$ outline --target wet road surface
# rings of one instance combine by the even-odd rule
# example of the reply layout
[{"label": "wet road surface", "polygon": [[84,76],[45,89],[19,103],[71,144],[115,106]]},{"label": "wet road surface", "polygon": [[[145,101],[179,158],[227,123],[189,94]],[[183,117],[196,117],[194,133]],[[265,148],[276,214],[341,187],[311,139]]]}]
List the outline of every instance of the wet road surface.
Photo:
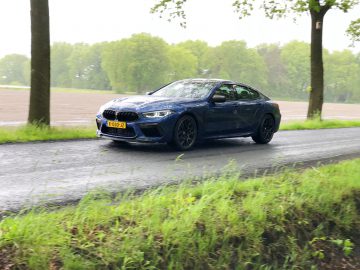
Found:
[{"label": "wet road surface", "polygon": [[250,138],[229,139],[208,142],[197,146],[194,150],[184,153],[176,151],[166,145],[147,145],[141,144],[119,145],[107,140],[93,140],[14,144],[0,145],[0,212],[6,210],[14,210],[43,203],[56,203],[77,200],[89,191],[95,188],[105,189],[111,191],[120,191],[130,188],[136,188],[141,189],[166,183],[176,182],[193,177],[201,177],[218,172],[232,160],[244,174],[252,174],[270,167],[298,163],[306,163],[315,164],[319,161],[335,160],[350,157],[360,156],[360,128],[348,128],[346,129],[333,129],[298,131],[282,131],[277,133],[269,145],[255,145]]}]

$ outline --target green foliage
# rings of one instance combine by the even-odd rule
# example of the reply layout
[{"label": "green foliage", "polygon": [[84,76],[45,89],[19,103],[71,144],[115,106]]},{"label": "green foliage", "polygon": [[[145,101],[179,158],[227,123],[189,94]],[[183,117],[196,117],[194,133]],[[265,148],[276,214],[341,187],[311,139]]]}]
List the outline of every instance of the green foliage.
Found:
[{"label": "green foliage", "polygon": [[[332,8],[336,8],[344,12],[348,11],[360,2],[357,0],[302,0],[286,1],[264,0],[259,1],[255,0],[233,0],[232,5],[241,18],[248,16],[250,16],[253,11],[261,9],[264,10],[265,14],[268,18],[279,18],[293,14],[308,12],[325,12]],[[186,14],[184,10],[184,5],[188,0],[158,0],[151,10],[152,13],[159,13],[161,17],[166,16],[169,21],[176,19],[180,19],[180,25],[186,28]]]},{"label": "green foliage", "polygon": [[169,73],[169,77],[168,81],[173,81],[182,79],[187,78],[197,77],[198,67],[198,62],[197,57],[192,54],[192,52],[179,45],[175,45],[168,48],[168,57],[170,65]]},{"label": "green foliage", "polygon": [[167,55],[168,46],[166,42],[160,38],[152,36],[148,34],[135,34],[131,38],[109,43],[105,48],[103,54],[103,67],[109,78],[113,89],[120,91],[128,91],[142,93],[156,88],[165,83],[165,79],[169,74],[169,66],[170,64]]},{"label": "green foliage", "polygon": [[101,43],[99,43],[94,45],[90,46],[86,44],[76,44],[73,46],[73,50],[70,56],[67,61],[69,68],[70,74],[72,75],[71,80],[71,86],[74,88],[104,89],[110,89],[108,78],[101,66],[102,62],[101,56],[104,45]]},{"label": "green foliage", "polygon": [[75,46],[67,43],[61,42],[57,42],[52,45],[51,50],[51,85],[54,87],[62,86],[63,87],[72,87],[71,82],[71,73],[69,72],[70,68],[68,64],[68,60],[71,55],[73,50]]},{"label": "green foliage", "polygon": [[208,73],[206,62],[206,58],[210,50],[210,48],[206,42],[199,40],[191,41],[193,40],[187,40],[189,41],[182,42],[177,45],[188,50],[195,56],[196,56],[198,65],[197,70],[197,77],[205,77]]},{"label": "green foliage", "polygon": [[278,17],[283,17],[288,15],[293,14],[308,12],[325,12],[331,8],[335,8],[339,9],[344,12],[348,11],[354,6],[360,2],[357,0],[326,0],[322,1],[316,0],[306,0],[284,1],[264,0],[260,1],[252,0],[235,0],[233,3],[234,9],[239,13],[241,18],[250,15],[254,9],[262,8],[264,11],[266,16],[270,18]]},{"label": "green foliage", "polygon": [[[165,14],[170,22],[173,18],[174,19],[180,18],[180,26],[185,27],[186,27],[186,15],[183,9],[183,5],[185,4],[187,0],[161,0],[151,9],[151,13],[159,13],[161,18]],[[169,11],[168,13],[165,11]]]},{"label": "green foliage", "polygon": [[330,241],[340,247],[341,247],[344,252],[345,255],[348,256],[352,253],[354,245],[351,241],[352,240],[346,239],[345,240],[339,239],[330,239]]},{"label": "green foliage", "polygon": [[15,128],[0,128],[0,143],[15,142],[25,142],[34,141],[53,140],[76,139],[87,138],[96,138],[96,127],[82,127],[78,128],[64,127],[54,127],[40,126],[26,125],[26,126]]},{"label": "green foliage", "polygon": [[26,56],[17,54],[10,54],[12,55],[7,55],[0,59],[0,84],[23,85],[30,85],[30,60]]},{"label": "green foliage", "polygon": [[209,76],[217,78],[217,77],[227,79],[243,82],[259,88],[265,88],[267,85],[267,68],[263,59],[259,54],[256,49],[249,49],[244,41],[237,41],[228,41],[224,42],[219,46],[212,49],[209,53],[207,59],[207,63],[209,70]]},{"label": "green foliage", "polygon": [[353,21],[352,21],[348,29],[347,30],[347,34],[352,38],[353,42],[360,42],[360,19],[358,19]]},{"label": "green foliage", "polygon": [[[113,200],[107,193],[95,192],[85,197],[78,205],[52,211],[37,209],[23,215],[6,217],[0,223],[0,258],[8,258],[8,265],[23,269],[131,269],[312,269],[318,260],[330,256],[322,247],[330,245],[339,245],[347,255],[351,255],[352,243],[358,240],[358,228],[360,220],[358,208],[360,189],[360,159],[333,165],[309,169],[301,173],[288,171],[264,178],[239,181],[238,175],[226,170],[222,176],[195,185],[185,184],[146,191],[143,195],[120,194]],[[325,243],[320,247],[316,244],[321,241]],[[335,240],[334,244],[326,239]]]},{"label": "green foliage", "polygon": [[294,93],[294,88],[289,86],[292,84],[290,79],[284,62],[281,56],[282,49],[279,45],[275,44],[262,44],[257,47],[258,52],[264,60],[267,67],[267,78],[266,78],[268,86],[262,90],[274,97],[280,97],[287,98],[293,97]]},{"label": "green foliage", "polygon": [[84,44],[80,43],[76,44],[60,43],[54,43],[51,49],[51,60],[52,68],[51,70],[52,74],[51,79],[52,86],[57,87],[79,88],[86,89],[111,89],[110,84],[107,76],[101,65],[102,61],[101,55],[104,47],[104,43],[99,43],[92,45]]},{"label": "green foliage", "polygon": [[314,129],[335,128],[359,127],[360,127],[360,121],[352,120],[327,120],[313,119],[311,120],[301,121],[285,122],[281,123],[280,129],[283,130],[299,130]]},{"label": "green foliage", "polygon": [[347,102],[355,100],[360,100],[360,93],[359,89],[360,83],[360,64],[357,60],[355,56],[352,52],[348,50],[342,51],[336,51],[331,54],[325,54],[324,61],[326,70],[325,75],[325,90],[327,95],[327,99],[336,102]]},{"label": "green foliage", "polygon": [[[310,84],[309,76],[310,72],[310,65],[309,44],[297,41],[290,42],[282,46],[275,44],[264,44],[249,49],[244,41],[227,41],[216,47],[210,47],[206,42],[190,40],[172,45],[167,44],[161,39],[145,34],[139,34],[130,38],[108,43],[86,44],[78,44],[56,43],[52,46],[52,87],[59,87],[93,89],[115,89],[120,92],[135,93],[141,93],[158,88],[162,85],[174,80],[192,77],[213,77],[229,79],[247,83],[259,88],[271,97],[287,99],[306,100],[309,94]],[[347,50],[330,53],[324,49],[325,83],[325,101],[338,102],[360,102],[360,58]],[[25,56],[15,57],[6,56],[0,62],[0,84],[28,84],[29,78],[29,61]],[[1,74],[8,74],[2,78]]]},{"label": "green foliage", "polygon": [[297,98],[301,98],[305,99],[308,95],[307,90],[308,86],[310,86],[310,56],[309,54],[310,50],[310,45],[304,42],[295,41],[285,44],[281,50],[281,59],[285,67],[287,76],[289,80],[289,85],[287,85],[288,92],[285,95],[290,96]]}]

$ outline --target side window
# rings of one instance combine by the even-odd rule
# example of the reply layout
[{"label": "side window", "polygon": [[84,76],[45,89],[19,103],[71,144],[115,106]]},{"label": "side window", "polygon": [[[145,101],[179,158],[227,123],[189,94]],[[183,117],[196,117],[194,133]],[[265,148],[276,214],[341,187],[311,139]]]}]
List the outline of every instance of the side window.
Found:
[{"label": "side window", "polygon": [[234,91],[233,85],[226,85],[226,84],[221,86],[215,91],[215,95],[221,95],[226,97],[226,101],[232,101],[236,100],[236,91]]},{"label": "side window", "polygon": [[256,91],[251,89],[248,89],[250,93],[251,97],[251,99],[256,100],[254,99],[259,99],[260,98],[260,94]]},{"label": "side window", "polygon": [[237,95],[237,99],[240,100],[251,100],[258,99],[260,96],[258,92],[249,88],[245,87],[246,86],[237,85],[235,88]]}]

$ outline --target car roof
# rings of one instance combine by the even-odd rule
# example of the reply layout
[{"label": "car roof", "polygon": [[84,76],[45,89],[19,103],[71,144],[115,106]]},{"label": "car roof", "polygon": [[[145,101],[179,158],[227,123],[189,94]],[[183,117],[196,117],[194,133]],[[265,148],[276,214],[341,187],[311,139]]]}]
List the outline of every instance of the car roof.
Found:
[{"label": "car roof", "polygon": [[226,83],[232,83],[237,84],[237,82],[232,81],[228,80],[212,78],[211,79],[207,78],[191,78],[182,80],[180,80],[185,82],[188,81],[205,82],[217,82],[221,83],[219,82]]},{"label": "car roof", "polygon": [[260,90],[256,89],[257,88],[251,86],[244,83],[228,80],[213,78],[188,78],[190,79],[179,80],[185,82],[189,81],[202,82],[214,82],[221,83],[232,84],[236,84],[251,88],[256,90],[260,92]]},{"label": "car roof", "polygon": [[269,99],[271,99],[267,97],[267,96],[262,93],[262,91],[256,88],[251,86],[244,83],[237,82],[229,80],[220,79],[212,78],[191,78],[182,80],[179,81],[188,82],[194,81],[197,82],[213,82],[229,84],[235,84],[240,85],[251,88],[252,89],[258,92],[262,95]]}]

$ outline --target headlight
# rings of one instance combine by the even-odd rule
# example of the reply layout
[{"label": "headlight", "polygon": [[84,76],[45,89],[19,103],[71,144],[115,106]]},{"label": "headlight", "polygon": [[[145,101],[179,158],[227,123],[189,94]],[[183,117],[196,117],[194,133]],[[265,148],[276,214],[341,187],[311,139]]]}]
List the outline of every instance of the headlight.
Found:
[{"label": "headlight", "polygon": [[160,118],[165,117],[172,114],[174,112],[170,110],[163,110],[161,111],[156,111],[143,113],[143,116],[147,118]]}]

